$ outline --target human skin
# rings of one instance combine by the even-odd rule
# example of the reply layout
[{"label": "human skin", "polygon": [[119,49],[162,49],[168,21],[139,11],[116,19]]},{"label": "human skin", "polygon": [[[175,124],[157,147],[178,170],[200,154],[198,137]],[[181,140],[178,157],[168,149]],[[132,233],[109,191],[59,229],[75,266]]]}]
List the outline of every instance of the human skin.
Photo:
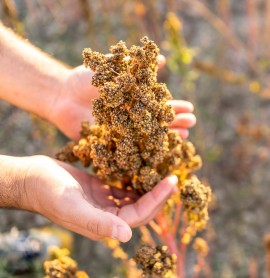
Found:
[{"label": "human skin", "polygon": [[[131,236],[131,227],[135,227],[146,223],[151,220],[170,196],[177,191],[177,178],[173,175],[162,180],[152,191],[140,198],[133,192],[126,192],[114,189],[102,184],[99,180],[71,166],[44,156],[18,157],[0,156],[0,207],[9,207],[33,211],[41,214],[57,224],[95,240],[107,236],[114,237],[124,242],[128,241]],[[27,111],[34,113],[56,125],[62,132],[72,139],[79,139],[80,122],[85,119],[93,121],[90,117],[89,101],[98,96],[97,88],[90,85],[91,71],[80,66],[73,69],[57,61],[22,39],[0,24],[0,98]],[[171,124],[172,128],[177,129],[184,139],[188,136],[188,128],[195,124],[196,118],[192,113],[193,107],[191,103],[184,101],[170,101],[176,112],[176,118]],[[119,199],[119,207],[115,206],[108,196],[113,196]],[[161,64],[165,62],[161,56]],[[130,197],[125,199],[123,196]]]},{"label": "human skin", "polygon": [[[0,155],[0,167],[1,171],[0,188],[0,207],[22,209],[42,214],[54,223],[94,240],[100,239],[106,236],[116,238],[124,243],[130,239],[132,234],[131,227],[136,227],[145,224],[154,217],[171,195],[177,191],[177,176],[169,176],[159,183],[152,191],[140,198],[135,192],[116,189],[103,184],[100,180],[65,163],[43,156],[21,157],[15,157]],[[116,205],[112,198],[113,197],[119,200],[119,204]]]}]

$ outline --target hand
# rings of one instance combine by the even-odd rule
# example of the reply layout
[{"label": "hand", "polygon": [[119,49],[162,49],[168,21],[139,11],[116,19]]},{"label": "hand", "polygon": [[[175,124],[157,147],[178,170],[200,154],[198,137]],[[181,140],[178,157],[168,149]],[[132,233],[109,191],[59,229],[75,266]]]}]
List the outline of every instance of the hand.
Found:
[{"label": "hand", "polygon": [[[67,80],[63,85],[63,87],[59,96],[55,102],[54,106],[50,111],[49,120],[58,126],[59,129],[70,138],[75,140],[79,139],[80,128],[82,120],[90,119],[90,123],[94,123],[91,113],[91,100],[99,96],[97,88],[91,85],[91,78],[93,74],[90,69],[86,69],[83,65],[70,70]],[[196,124],[196,118],[193,113],[193,105],[189,102],[181,100],[173,100],[169,102],[174,107],[176,114],[175,120],[171,123],[170,127],[177,130],[182,138],[186,139],[189,134],[188,129]],[[165,60],[164,56],[160,55],[160,68],[165,64]]]},{"label": "hand", "polygon": [[122,190],[103,185],[98,179],[69,165],[44,156],[36,156],[28,158],[28,168],[24,184],[24,189],[23,200],[20,201],[21,207],[42,214],[53,222],[68,229],[95,240],[105,237],[112,237],[124,242],[128,241],[131,237],[132,233],[130,227],[134,227],[143,225],[150,221],[162,207],[166,201],[172,194],[177,192],[177,176],[170,176],[161,181],[153,190],[140,198],[135,192]]},{"label": "hand", "polygon": [[175,112],[176,115],[174,121],[170,123],[169,127],[173,129],[178,131],[181,137],[184,139],[188,138],[189,134],[188,128],[189,128],[193,127],[196,123],[196,118],[194,114],[192,113],[194,109],[193,105],[190,102],[182,100],[171,100],[167,102],[174,108]]}]

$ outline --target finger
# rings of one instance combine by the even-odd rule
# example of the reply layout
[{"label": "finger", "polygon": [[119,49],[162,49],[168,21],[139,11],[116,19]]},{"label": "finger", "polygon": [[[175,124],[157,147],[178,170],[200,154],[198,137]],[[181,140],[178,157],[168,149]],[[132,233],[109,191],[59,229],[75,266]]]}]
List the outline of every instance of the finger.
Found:
[{"label": "finger", "polygon": [[171,122],[169,126],[171,127],[180,128],[188,128],[193,127],[196,123],[196,118],[194,114],[188,113],[181,113],[176,115],[174,120]]},{"label": "finger", "polygon": [[183,100],[169,100],[167,103],[173,107],[176,113],[176,114],[181,113],[192,113],[194,111],[194,107],[193,104],[187,101]]},{"label": "finger", "polygon": [[181,128],[175,128],[171,129],[179,133],[180,137],[183,139],[187,139],[189,135],[189,131],[187,129]]},{"label": "finger", "polygon": [[165,203],[165,202],[163,203],[156,208],[151,215],[150,214],[147,218],[140,222],[136,224],[136,228],[137,227],[143,226],[147,224],[160,212],[163,207]]},{"label": "finger", "polygon": [[178,191],[177,184],[177,178],[174,174],[164,179],[155,186],[153,190],[142,196],[136,203],[125,206],[120,209],[118,216],[131,226],[135,227],[144,222],[153,218],[157,212],[157,208],[160,208],[167,200],[172,194]]},{"label": "finger", "polygon": [[64,227],[80,234],[89,238],[94,239],[106,237],[111,237],[117,239],[122,242],[126,242],[130,240],[132,233],[130,227],[120,218],[115,215],[115,214],[97,209],[92,206],[81,196],[81,198],[75,196],[73,199],[72,204],[69,204],[69,208],[66,208],[67,204],[62,204],[65,206],[65,210],[64,217],[55,222],[58,224],[64,226]]},{"label": "finger", "polygon": [[163,55],[159,54],[158,57],[158,67],[161,68],[166,64],[166,59]]}]

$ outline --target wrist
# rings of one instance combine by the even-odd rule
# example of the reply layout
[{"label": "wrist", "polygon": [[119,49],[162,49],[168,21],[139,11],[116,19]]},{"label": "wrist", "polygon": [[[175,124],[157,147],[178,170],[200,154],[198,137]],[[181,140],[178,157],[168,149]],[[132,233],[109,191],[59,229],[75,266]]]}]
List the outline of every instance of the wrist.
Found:
[{"label": "wrist", "polygon": [[0,166],[1,170],[0,187],[0,208],[15,208],[27,210],[32,210],[29,199],[29,184],[26,183],[26,179],[28,168],[30,167],[29,158],[25,157],[15,157],[0,155]]}]

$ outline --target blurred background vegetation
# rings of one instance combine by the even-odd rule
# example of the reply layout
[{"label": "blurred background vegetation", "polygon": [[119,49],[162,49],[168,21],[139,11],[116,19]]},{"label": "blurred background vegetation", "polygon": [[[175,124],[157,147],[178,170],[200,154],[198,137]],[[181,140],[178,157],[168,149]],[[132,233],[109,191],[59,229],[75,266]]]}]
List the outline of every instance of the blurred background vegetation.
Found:
[{"label": "blurred background vegetation", "polygon": [[[128,46],[138,43],[142,36],[147,35],[159,45],[162,53],[167,57],[167,66],[160,71],[160,80],[166,83],[176,99],[185,99],[194,103],[198,124],[190,131],[190,139],[196,146],[205,163],[200,175],[212,186],[215,196],[210,214],[211,220],[205,234],[210,246],[210,253],[207,259],[215,277],[265,277],[265,252],[262,238],[270,232],[270,204],[269,200],[270,172],[270,109],[269,105],[270,95],[270,0],[245,0],[241,1],[223,0],[117,0],[113,1],[103,0],[98,1],[84,0],[1,0],[0,5],[0,20],[47,53],[71,66],[76,66],[82,64],[81,52],[86,46],[106,54],[110,46],[121,40],[126,41]],[[4,102],[0,102],[0,153],[19,156],[42,154],[53,156],[67,139],[49,124]],[[110,255],[111,251],[106,249],[103,245],[75,235],[74,254],[82,269],[86,270],[92,277],[113,277],[117,265]],[[14,225],[21,229],[45,225],[49,222],[45,218],[26,212],[0,210],[0,232],[6,232]],[[136,233],[133,240],[124,247],[133,253],[139,238]],[[192,260],[191,249],[187,266],[187,276],[190,277],[188,267]]]}]

